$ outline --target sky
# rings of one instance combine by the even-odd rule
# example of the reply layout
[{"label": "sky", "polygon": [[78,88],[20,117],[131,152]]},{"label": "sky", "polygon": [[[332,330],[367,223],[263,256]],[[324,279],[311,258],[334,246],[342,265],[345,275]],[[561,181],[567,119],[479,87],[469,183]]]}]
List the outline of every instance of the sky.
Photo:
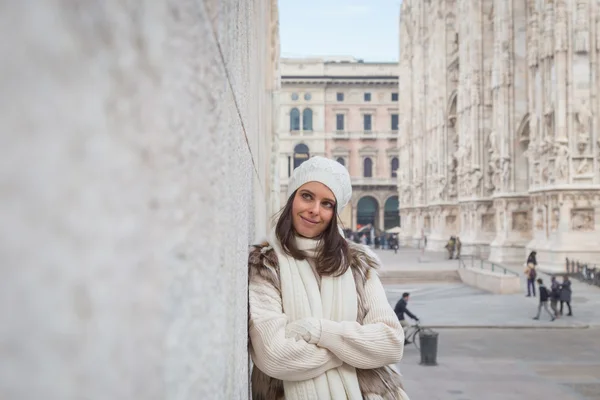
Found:
[{"label": "sky", "polygon": [[351,56],[369,61],[398,61],[399,54],[399,17],[401,0],[279,0],[281,55],[285,57],[338,56]]}]

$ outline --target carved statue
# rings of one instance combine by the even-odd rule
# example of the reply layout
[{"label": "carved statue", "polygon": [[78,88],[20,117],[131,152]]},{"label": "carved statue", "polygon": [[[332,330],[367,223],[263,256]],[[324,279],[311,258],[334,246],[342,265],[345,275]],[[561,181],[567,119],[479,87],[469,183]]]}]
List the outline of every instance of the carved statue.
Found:
[{"label": "carved statue", "polygon": [[555,165],[556,177],[560,180],[567,179],[568,175],[569,163],[569,151],[567,143],[561,142],[556,142],[554,150],[555,158]]},{"label": "carved statue", "polygon": [[536,221],[535,226],[536,230],[543,230],[544,226],[544,223],[543,212],[541,209],[537,209],[536,214]]},{"label": "carved statue", "polygon": [[583,154],[587,148],[590,138],[590,129],[591,115],[588,108],[586,103],[584,102],[579,108],[575,115],[576,126],[577,136],[577,147],[580,154]]},{"label": "carved statue", "polygon": [[483,175],[480,168],[477,166],[478,167],[474,167],[471,171],[471,175],[470,176],[471,180],[469,190],[470,188],[470,193],[477,191],[480,186]]},{"label": "carved statue", "polygon": [[560,211],[558,208],[554,208],[552,211],[551,225],[551,229],[552,231],[556,231],[558,228],[558,227],[560,220]]},{"label": "carved statue", "polygon": [[502,180],[505,191],[506,190],[510,187],[511,177],[510,178],[511,172],[511,161],[509,157],[504,157],[502,160]]},{"label": "carved statue", "polygon": [[578,53],[587,53],[589,50],[589,25],[588,21],[589,15],[589,9],[588,0],[577,0],[576,7],[575,37],[574,43],[575,51]]},{"label": "carved statue", "polygon": [[594,217],[593,210],[574,210],[571,217],[572,229],[575,231],[590,231],[594,230]]}]

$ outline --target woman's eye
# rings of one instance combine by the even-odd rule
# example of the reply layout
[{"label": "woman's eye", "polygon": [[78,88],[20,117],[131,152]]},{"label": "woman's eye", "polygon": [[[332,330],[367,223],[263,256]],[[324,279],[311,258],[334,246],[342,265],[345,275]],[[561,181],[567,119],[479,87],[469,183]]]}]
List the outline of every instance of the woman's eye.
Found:
[{"label": "woman's eye", "polygon": [[307,193],[303,193],[302,196],[304,199],[309,200],[311,199],[311,196]]},{"label": "woman's eye", "polygon": [[326,208],[333,208],[333,204],[329,202],[324,202],[326,203],[323,203]]}]

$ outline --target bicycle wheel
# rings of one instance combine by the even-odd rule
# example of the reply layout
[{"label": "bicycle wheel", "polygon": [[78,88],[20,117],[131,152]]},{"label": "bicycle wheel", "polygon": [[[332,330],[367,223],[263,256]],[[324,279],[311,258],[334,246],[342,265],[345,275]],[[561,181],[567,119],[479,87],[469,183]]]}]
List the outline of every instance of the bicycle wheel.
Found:
[{"label": "bicycle wheel", "polygon": [[413,339],[412,341],[415,346],[418,349],[416,350],[420,350],[420,344],[419,342],[420,338],[418,334],[422,331],[422,328],[416,329],[413,335]]}]

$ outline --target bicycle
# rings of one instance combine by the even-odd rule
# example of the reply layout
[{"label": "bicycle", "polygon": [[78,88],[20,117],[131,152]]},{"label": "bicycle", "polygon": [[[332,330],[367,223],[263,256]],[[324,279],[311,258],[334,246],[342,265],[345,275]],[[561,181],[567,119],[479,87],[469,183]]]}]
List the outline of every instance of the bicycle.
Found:
[{"label": "bicycle", "polygon": [[431,329],[424,327],[420,326],[420,321],[417,321],[417,322],[409,327],[406,333],[405,338],[407,340],[413,343],[418,350],[420,350],[419,335],[422,332],[426,332],[431,330]]},{"label": "bicycle", "polygon": [[417,349],[419,349],[418,338],[418,334],[424,329],[420,326],[420,322],[416,322],[416,323],[410,326],[407,330],[405,334],[405,340],[413,343]]}]

